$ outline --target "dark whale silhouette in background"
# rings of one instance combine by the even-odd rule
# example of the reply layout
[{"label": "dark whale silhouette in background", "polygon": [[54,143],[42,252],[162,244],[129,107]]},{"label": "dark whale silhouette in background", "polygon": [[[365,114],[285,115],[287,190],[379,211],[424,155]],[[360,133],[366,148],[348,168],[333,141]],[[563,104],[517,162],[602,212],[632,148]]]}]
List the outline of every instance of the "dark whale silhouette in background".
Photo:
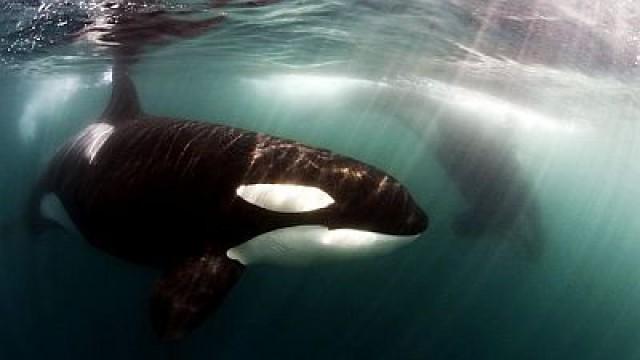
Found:
[{"label": "dark whale silhouette in background", "polygon": [[[545,236],[538,201],[533,190],[534,181],[525,171],[518,158],[518,132],[538,121],[544,126],[545,117],[534,110],[476,90],[434,80],[429,87],[401,82],[376,82],[352,79],[335,79],[336,83],[341,85],[333,97],[325,97],[323,101],[341,102],[347,106],[358,108],[374,108],[376,112],[395,119],[430,144],[426,149],[433,152],[434,158],[463,200],[462,208],[450,221],[451,228],[458,237],[467,238],[494,237],[496,241],[506,240],[516,245],[515,250],[523,249],[530,260],[539,259],[544,249]],[[314,87],[314,78],[302,76],[298,79],[290,77],[284,78],[271,77],[272,81],[281,81],[290,86],[296,86],[300,81],[304,86],[296,96],[323,99]],[[272,96],[277,96],[278,86],[267,88]]]},{"label": "dark whale silhouette in background", "polygon": [[[395,179],[382,171],[353,159],[291,141],[228,126],[149,115],[142,111],[129,71],[146,36],[154,38],[155,32],[145,28],[142,33],[125,36],[104,34],[108,39],[122,41],[125,46],[114,48],[113,87],[110,102],[97,122],[88,126],[59,149],[42,175],[30,198],[26,215],[33,237],[52,226],[62,227],[81,236],[98,249],[131,262],[164,270],[164,275],[156,285],[151,298],[151,317],[154,328],[163,339],[179,339],[202,322],[208,314],[218,307],[243,272],[244,265],[255,263],[301,264],[385,253],[414,239],[427,229],[427,217],[406,189]],[[193,35],[213,24],[194,23]]]},{"label": "dark whale silhouette in background", "polygon": [[465,201],[467,207],[453,219],[451,226],[456,234],[465,237],[476,237],[489,234],[501,234],[516,228],[516,223],[521,221],[526,230],[514,235],[519,237],[518,241],[522,243],[529,259],[537,259],[542,255],[543,234],[537,202],[532,193],[530,180],[526,178],[515,155],[513,144],[513,129],[506,126],[467,121],[444,115],[438,120],[437,127],[436,159],[453,182]]}]

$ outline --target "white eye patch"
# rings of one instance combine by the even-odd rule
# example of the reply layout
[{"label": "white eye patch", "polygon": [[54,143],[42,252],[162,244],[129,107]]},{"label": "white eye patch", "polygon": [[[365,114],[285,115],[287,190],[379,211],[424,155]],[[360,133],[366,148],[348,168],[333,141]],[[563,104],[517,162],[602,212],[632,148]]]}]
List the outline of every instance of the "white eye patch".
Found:
[{"label": "white eye patch", "polygon": [[327,207],[335,202],[331,196],[317,187],[287,184],[252,184],[250,185],[241,185],[236,190],[236,194],[246,201],[257,206],[273,211],[287,213],[295,213],[311,211]]}]

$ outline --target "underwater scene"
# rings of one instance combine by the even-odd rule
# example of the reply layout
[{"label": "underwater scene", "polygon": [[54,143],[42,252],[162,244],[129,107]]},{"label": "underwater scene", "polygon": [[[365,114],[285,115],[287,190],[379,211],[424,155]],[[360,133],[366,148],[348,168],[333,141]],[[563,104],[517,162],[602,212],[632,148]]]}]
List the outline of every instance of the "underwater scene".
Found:
[{"label": "underwater scene", "polygon": [[634,1],[520,0],[295,0],[2,0],[0,10],[0,359],[640,359],[640,3]]}]

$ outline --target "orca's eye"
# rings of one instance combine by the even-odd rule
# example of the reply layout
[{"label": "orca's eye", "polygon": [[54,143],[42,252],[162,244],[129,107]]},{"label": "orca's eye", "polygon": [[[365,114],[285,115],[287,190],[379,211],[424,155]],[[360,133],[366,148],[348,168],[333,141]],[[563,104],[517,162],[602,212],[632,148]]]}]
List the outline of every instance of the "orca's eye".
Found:
[{"label": "orca's eye", "polygon": [[324,191],[316,187],[299,185],[283,184],[251,184],[249,185],[242,185],[237,188],[236,193],[239,197],[252,204],[272,211],[288,213],[295,213],[311,211],[327,207],[335,202],[333,198]]}]

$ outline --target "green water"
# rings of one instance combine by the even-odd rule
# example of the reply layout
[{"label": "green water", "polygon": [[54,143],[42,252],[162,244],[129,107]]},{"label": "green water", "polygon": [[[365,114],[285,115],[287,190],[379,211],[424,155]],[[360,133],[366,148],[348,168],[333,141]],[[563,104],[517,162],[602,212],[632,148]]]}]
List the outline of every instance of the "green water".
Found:
[{"label": "green water", "polygon": [[[305,103],[291,102],[286,93],[260,92],[241,77],[201,76],[197,81],[185,74],[151,74],[141,71],[136,75],[145,109],[151,113],[208,120],[263,131],[341,152],[386,169],[404,182],[433,219],[429,231],[413,244],[386,257],[299,269],[263,266],[250,269],[216,315],[183,344],[170,346],[159,343],[150,331],[146,311],[148,289],[157,274],[103,255],[72,235],[52,232],[33,244],[15,234],[2,242],[1,269],[4,327],[5,350],[14,358],[29,358],[48,353],[55,357],[154,358],[177,353],[189,358],[397,358],[624,358],[634,358],[639,320],[635,310],[640,295],[637,236],[640,224],[633,220],[639,209],[638,171],[635,123],[613,129],[604,127],[569,133],[522,133],[517,151],[540,204],[545,235],[543,256],[537,261],[528,260],[515,238],[491,236],[474,239],[454,237],[448,224],[463,204],[462,199],[433,156],[433,132],[420,133],[395,118],[374,111],[376,106],[360,108],[345,104],[332,106],[330,98],[312,97]],[[108,97],[108,84],[90,86],[64,94],[55,87],[65,83],[45,77],[21,83],[17,90],[3,88],[9,119],[25,115],[22,101],[46,83],[50,88],[42,100],[38,142],[20,138],[17,123],[5,122],[2,177],[3,213],[9,218],[19,209],[32,179],[52,149],[98,113]]]},{"label": "green water", "polygon": [[[637,74],[602,65],[602,54],[563,52],[565,63],[517,58],[504,51],[504,37],[510,46],[519,41],[510,29],[478,23],[457,1],[412,1],[398,8],[375,1],[352,5],[339,2],[301,3],[274,10],[231,12],[230,26],[202,40],[149,50],[132,71],[145,111],[154,114],[214,122],[259,131],[326,148],[377,166],[398,178],[430,216],[430,228],[417,241],[387,256],[297,269],[264,266],[250,267],[220,309],[199,329],[181,343],[167,344],[156,339],[148,319],[148,292],[159,273],[109,257],[75,236],[54,230],[31,242],[18,228],[5,227],[0,244],[0,359],[603,359],[640,359],[640,220],[640,140]],[[12,225],[19,217],[33,183],[57,146],[98,117],[108,100],[110,85],[104,75],[111,65],[103,53],[88,55],[78,46],[56,48],[0,71],[0,221]],[[542,225],[541,256],[533,260],[522,245],[528,229],[518,222],[508,233],[488,233],[479,237],[456,237],[450,226],[455,217],[467,204],[437,158],[438,122],[449,112],[478,128],[500,129],[494,119],[512,124],[509,152],[516,159],[538,206]],[[598,27],[593,34],[612,35]]]}]

